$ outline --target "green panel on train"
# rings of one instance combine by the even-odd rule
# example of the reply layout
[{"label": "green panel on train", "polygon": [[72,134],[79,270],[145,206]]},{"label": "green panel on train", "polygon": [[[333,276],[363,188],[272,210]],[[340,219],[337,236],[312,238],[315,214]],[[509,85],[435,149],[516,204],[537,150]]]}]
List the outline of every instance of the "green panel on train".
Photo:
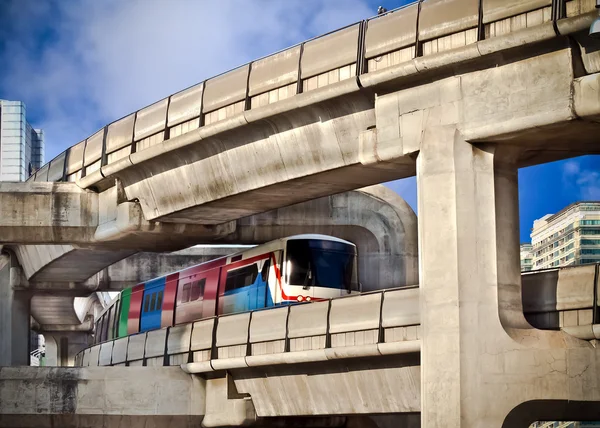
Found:
[{"label": "green panel on train", "polygon": [[121,303],[118,326],[117,337],[123,337],[127,336],[128,318],[132,288],[129,288],[122,291],[120,297]]}]

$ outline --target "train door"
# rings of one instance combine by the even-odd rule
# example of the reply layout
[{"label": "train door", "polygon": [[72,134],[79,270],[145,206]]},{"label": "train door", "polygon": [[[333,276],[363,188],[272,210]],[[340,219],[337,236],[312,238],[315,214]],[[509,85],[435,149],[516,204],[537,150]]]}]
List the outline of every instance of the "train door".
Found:
[{"label": "train door", "polygon": [[176,296],[179,276],[179,273],[172,273],[174,274],[169,274],[166,278],[163,301],[161,316],[161,328],[169,327],[174,325],[175,307]]},{"label": "train door", "polygon": [[145,285],[140,326],[140,332],[161,328],[161,318],[162,304],[164,299],[165,283],[165,279],[164,277],[147,282]]},{"label": "train door", "polygon": [[140,321],[145,284],[140,284],[135,286],[131,290],[129,302],[129,307],[127,323],[127,334],[129,335],[139,333],[140,329]]},{"label": "train door", "polygon": [[220,268],[218,267],[212,269],[190,274],[185,276],[182,274],[177,287],[177,293],[175,319],[175,324],[180,324],[214,316],[215,310],[216,290],[217,290]]},{"label": "train door", "polygon": [[274,306],[282,303],[282,291],[284,286],[282,274],[282,269],[283,251],[276,251],[271,253],[269,258],[270,262],[268,268],[268,275],[267,282],[268,284],[266,300],[266,306]]}]

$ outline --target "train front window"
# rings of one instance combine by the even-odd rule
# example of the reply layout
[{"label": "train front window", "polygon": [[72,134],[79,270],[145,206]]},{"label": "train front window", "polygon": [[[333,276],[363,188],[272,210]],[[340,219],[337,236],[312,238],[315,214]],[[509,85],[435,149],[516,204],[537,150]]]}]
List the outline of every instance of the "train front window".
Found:
[{"label": "train front window", "polygon": [[288,282],[291,285],[309,287],[313,286],[351,290],[359,290],[356,267],[356,248],[352,245],[334,241],[310,239],[302,240],[291,240],[287,242]]}]

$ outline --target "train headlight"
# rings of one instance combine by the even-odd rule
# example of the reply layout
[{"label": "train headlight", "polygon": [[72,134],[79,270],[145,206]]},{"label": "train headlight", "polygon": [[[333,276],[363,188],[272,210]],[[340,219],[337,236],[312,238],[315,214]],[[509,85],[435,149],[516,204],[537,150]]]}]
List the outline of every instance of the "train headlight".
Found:
[{"label": "train headlight", "polygon": [[302,297],[301,295],[297,297],[297,301],[300,302],[302,302],[304,298],[303,299],[303,295]]},{"label": "train headlight", "polygon": [[309,295],[307,298],[306,296],[306,301],[309,302],[311,301],[311,297]]}]

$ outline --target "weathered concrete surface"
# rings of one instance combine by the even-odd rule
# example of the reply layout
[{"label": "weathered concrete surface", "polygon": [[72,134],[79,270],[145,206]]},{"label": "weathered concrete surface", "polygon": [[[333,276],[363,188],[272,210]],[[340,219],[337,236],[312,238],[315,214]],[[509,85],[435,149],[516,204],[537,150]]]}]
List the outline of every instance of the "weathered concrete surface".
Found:
[{"label": "weathered concrete surface", "polygon": [[12,286],[11,273],[14,267],[18,265],[16,257],[13,253],[0,249],[0,366],[21,365],[29,365],[29,338],[30,316],[30,302],[31,294],[25,291],[15,291]]},{"label": "weathered concrete surface", "polygon": [[249,394],[257,414],[261,416],[271,416],[294,415],[301,416],[394,413],[411,413],[420,411],[420,371],[418,354],[389,357],[380,356],[375,358],[363,360],[349,360],[336,362],[307,364],[300,370],[292,365],[264,367],[233,371],[232,375],[238,392]]},{"label": "weathered concrete surface", "polygon": [[213,237],[230,232],[234,225],[226,223],[216,226],[162,224],[145,220],[137,204],[125,201],[119,194],[119,188],[115,186],[101,193],[82,189],[74,183],[57,183],[35,182],[13,183],[5,182],[0,184],[0,244],[58,244],[62,243],[99,246],[109,250],[138,249],[152,245],[158,250],[171,250],[181,248],[183,242],[190,239],[209,236]]},{"label": "weathered concrete surface", "polygon": [[45,355],[44,366],[49,367],[70,367],[74,366],[76,354],[90,345],[92,341],[90,332],[66,331],[43,331],[45,342]]},{"label": "weathered concrete surface", "polygon": [[98,224],[98,193],[82,189],[74,183],[60,183],[28,182],[22,183],[0,182],[0,243],[55,242],[86,242],[92,239]]},{"label": "weathered concrete surface", "polygon": [[162,367],[158,368],[142,367],[112,368],[108,370],[100,368],[18,368],[0,367],[0,428],[86,427],[97,426],[122,428],[134,426],[171,427],[200,427],[205,406],[204,381],[199,378],[187,375],[179,367]]},{"label": "weathered concrete surface", "polygon": [[[269,370],[269,383],[279,384],[279,388],[273,391],[270,385],[263,391],[250,396],[239,388],[254,390],[264,381],[266,373],[255,370],[234,374],[221,375],[207,379],[185,374],[179,367],[46,368],[0,368],[0,428],[38,428],[62,426],[85,427],[95,426],[112,427],[146,426],[191,427],[222,427],[247,425],[262,426],[318,427],[329,426],[370,427],[412,427],[411,418],[401,418],[401,412],[413,413],[419,409],[418,365],[401,368],[397,362],[370,362],[361,362],[318,365],[301,365],[281,371]],[[393,409],[396,414],[382,418],[383,425],[373,424],[382,412],[389,414]],[[374,414],[373,420],[365,416],[355,419],[345,417],[347,413],[362,415]],[[386,418],[400,424],[393,425],[385,424]],[[287,402],[281,407],[273,407],[283,400]],[[355,387],[352,391],[346,387],[350,382]],[[392,389],[381,390],[382,383]],[[414,364],[414,359],[403,362]]]},{"label": "weathered concrete surface", "polygon": [[[514,155],[501,146],[484,145],[476,147],[466,142],[456,126],[428,126],[419,141],[418,168],[421,316],[423,335],[421,383],[422,387],[421,420],[424,427],[524,426],[536,420],[548,420],[554,410],[570,401],[588,402],[589,409],[600,409],[600,352],[586,341],[576,339],[562,332],[536,330],[527,323],[523,315],[519,261],[517,168]],[[450,96],[445,90],[437,92],[436,99]],[[577,414],[562,414],[573,420],[578,420]],[[426,102],[421,97],[416,103]]]}]

